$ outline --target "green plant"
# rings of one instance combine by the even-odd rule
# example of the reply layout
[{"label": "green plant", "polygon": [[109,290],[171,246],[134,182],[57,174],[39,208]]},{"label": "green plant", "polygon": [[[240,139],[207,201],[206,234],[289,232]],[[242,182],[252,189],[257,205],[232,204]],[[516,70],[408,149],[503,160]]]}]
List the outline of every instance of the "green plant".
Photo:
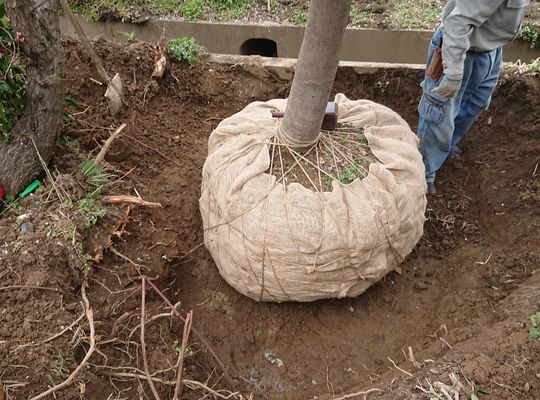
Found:
[{"label": "green plant", "polygon": [[189,66],[193,66],[197,64],[199,60],[199,55],[203,48],[196,41],[193,37],[188,37],[185,36],[173,39],[168,42],[167,47],[169,54],[178,61],[188,63]]},{"label": "green plant", "polygon": [[[191,359],[200,351],[195,349],[193,345],[187,345],[185,349],[184,354],[184,358],[187,359]],[[173,350],[176,356],[178,356],[180,352],[181,348],[180,341],[178,340],[174,340],[173,345]]]},{"label": "green plant", "polygon": [[351,23],[355,25],[364,26],[368,26],[371,22],[371,13],[370,13],[366,11],[360,11],[357,7],[353,6],[352,8],[351,6],[350,17]]},{"label": "green plant", "polygon": [[65,101],[65,107],[63,115],[63,120],[65,125],[69,124],[71,122],[75,119],[74,115],[69,111],[69,108],[76,110],[81,110],[82,108],[76,101],[70,98],[66,98]]},{"label": "green plant", "polygon": [[152,0],[152,1],[154,12],[159,13],[173,13],[180,9],[181,7],[185,2],[184,0]]},{"label": "green plant", "polygon": [[526,25],[522,29],[518,37],[523,40],[529,43],[530,48],[540,48],[540,27],[536,26],[532,26]]},{"label": "green plant", "polygon": [[531,194],[527,191],[523,191],[525,192],[520,192],[519,195],[520,200],[525,201],[529,200],[531,198]]},{"label": "green plant", "polygon": [[345,169],[345,171],[339,175],[338,180],[343,183],[345,184],[349,184],[355,180],[359,175],[359,173],[358,168],[356,164],[349,164]]},{"label": "green plant", "polygon": [[293,10],[291,16],[292,22],[298,25],[305,25],[307,22],[307,16],[305,12],[300,10],[295,10],[297,9]]},{"label": "green plant", "polygon": [[540,325],[540,311],[534,313],[530,316],[531,326],[529,329],[529,337],[540,340],[540,329],[539,331]]},{"label": "green plant", "polygon": [[532,62],[531,69],[533,72],[540,73],[540,57],[539,57]]},{"label": "green plant", "polygon": [[386,93],[385,92],[390,82],[388,81],[382,81],[380,80],[375,83],[375,87],[382,93]]},{"label": "green plant", "polygon": [[87,229],[96,224],[98,220],[102,218],[106,215],[106,211],[102,208],[97,205],[93,197],[86,197],[78,201],[78,206],[79,210],[83,217],[83,226]]},{"label": "green plant", "polygon": [[201,19],[203,12],[203,0],[185,0],[180,7],[180,12],[183,18],[190,21],[195,21]]},{"label": "green plant", "polygon": [[277,0],[270,0],[270,10],[268,10],[272,13],[276,12],[278,9],[279,5]]},{"label": "green plant", "polygon": [[118,33],[126,38],[129,43],[134,42],[137,40],[135,34],[135,33],[133,30],[131,33],[122,31],[118,32]]},{"label": "green plant", "polygon": [[25,80],[25,72],[23,66],[18,63],[18,54],[19,52],[17,35],[13,32],[7,19],[5,12],[4,2],[0,0],[0,144],[8,142],[10,139],[9,133],[23,114],[26,106],[26,99],[24,86]]},{"label": "green plant", "polygon": [[98,190],[104,186],[108,181],[111,175],[109,173],[105,172],[103,166],[91,160],[85,159],[81,165],[81,169],[87,180],[88,184],[92,186]]},{"label": "green plant", "polygon": [[209,0],[209,6],[217,11],[218,11],[218,17],[222,19],[239,19],[244,16],[251,5],[253,1],[249,0]]},{"label": "green plant", "polygon": [[398,29],[432,28],[436,23],[442,9],[442,2],[436,2],[435,7],[432,0],[420,0],[416,2],[412,2],[405,0],[394,0],[394,8],[389,17],[389,24],[391,28]]}]

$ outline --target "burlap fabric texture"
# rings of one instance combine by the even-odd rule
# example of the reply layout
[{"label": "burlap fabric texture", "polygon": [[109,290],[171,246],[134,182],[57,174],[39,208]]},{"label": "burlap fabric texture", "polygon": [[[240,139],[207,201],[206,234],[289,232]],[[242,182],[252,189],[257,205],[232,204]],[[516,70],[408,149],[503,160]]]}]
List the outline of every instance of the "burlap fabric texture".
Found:
[{"label": "burlap fabric texture", "polygon": [[271,110],[285,110],[286,100],[280,99],[252,103],[236,114],[222,121],[209,137],[208,156],[203,169],[200,209],[203,221],[205,243],[225,280],[239,292],[257,301],[312,301],[318,299],[356,297],[394,269],[412,250],[422,235],[426,203],[424,168],[418,148],[418,139],[404,120],[389,108],[367,100],[353,101],[338,93],[335,100],[339,105],[339,122],[364,127],[370,149],[380,162],[371,164],[367,176],[346,185],[334,180],[331,192],[317,192],[294,182],[286,186],[275,176],[269,174],[270,159],[269,148],[275,134],[278,121],[271,117]]}]

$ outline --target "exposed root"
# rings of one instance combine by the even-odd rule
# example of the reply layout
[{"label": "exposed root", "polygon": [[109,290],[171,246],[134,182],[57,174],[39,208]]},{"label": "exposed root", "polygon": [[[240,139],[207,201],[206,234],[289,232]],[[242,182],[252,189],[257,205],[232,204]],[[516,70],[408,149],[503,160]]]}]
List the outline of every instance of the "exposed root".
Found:
[{"label": "exposed root", "polygon": [[89,338],[90,342],[90,346],[85,356],[81,362],[69,376],[65,381],[36,396],[31,398],[30,400],[36,400],[44,398],[71,384],[79,373],[83,368],[94,352],[96,348],[95,328],[93,316],[93,311],[90,306],[86,293],[85,288],[86,282],[84,282],[81,288],[81,295],[83,299],[86,315],[88,322],[90,330],[90,334]]}]

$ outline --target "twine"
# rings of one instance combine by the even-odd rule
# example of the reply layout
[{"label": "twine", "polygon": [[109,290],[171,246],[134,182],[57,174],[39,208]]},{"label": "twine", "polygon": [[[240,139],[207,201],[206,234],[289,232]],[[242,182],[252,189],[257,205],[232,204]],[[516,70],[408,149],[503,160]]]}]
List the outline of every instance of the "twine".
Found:
[{"label": "twine", "polygon": [[312,146],[318,142],[321,136],[320,130],[315,140],[309,141],[302,141],[295,138],[289,135],[283,128],[281,123],[278,123],[276,127],[275,137],[280,141],[290,147],[295,148],[306,148]]}]

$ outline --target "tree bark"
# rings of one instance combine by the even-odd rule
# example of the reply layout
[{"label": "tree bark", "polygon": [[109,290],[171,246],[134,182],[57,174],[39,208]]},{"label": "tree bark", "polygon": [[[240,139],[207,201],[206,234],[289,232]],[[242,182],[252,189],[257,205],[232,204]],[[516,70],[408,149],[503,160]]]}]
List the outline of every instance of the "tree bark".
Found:
[{"label": "tree bark", "polygon": [[45,163],[49,162],[53,155],[58,134],[61,128],[63,119],[63,108],[65,92],[64,85],[64,56],[60,40],[60,35],[57,0],[6,0],[5,5],[13,30],[20,33],[22,38],[21,48],[26,66],[26,92],[27,102],[25,114],[18,122],[11,133],[12,139],[9,143],[0,145],[0,183],[8,194],[16,195],[43,171],[34,143]]},{"label": "tree bark", "polygon": [[344,31],[348,22],[351,4],[351,0],[311,0],[310,4],[308,22],[304,35],[293,82],[283,121],[278,132],[282,141],[293,147],[305,147],[317,141],[330,93],[337,69]]}]

